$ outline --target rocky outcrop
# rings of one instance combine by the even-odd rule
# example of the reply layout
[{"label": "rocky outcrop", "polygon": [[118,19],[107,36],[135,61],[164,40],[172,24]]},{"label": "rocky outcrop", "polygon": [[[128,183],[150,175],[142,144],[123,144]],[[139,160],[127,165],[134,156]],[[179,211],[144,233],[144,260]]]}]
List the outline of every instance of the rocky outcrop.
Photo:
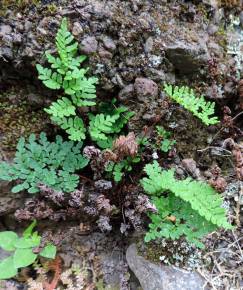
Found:
[{"label": "rocky outcrop", "polygon": [[197,290],[204,289],[205,280],[197,273],[193,272],[189,272],[170,266],[160,266],[152,263],[146,260],[141,256],[139,256],[137,252],[136,246],[137,245],[133,244],[128,247],[126,254],[126,258],[129,266],[136,276],[141,284],[143,290]]}]

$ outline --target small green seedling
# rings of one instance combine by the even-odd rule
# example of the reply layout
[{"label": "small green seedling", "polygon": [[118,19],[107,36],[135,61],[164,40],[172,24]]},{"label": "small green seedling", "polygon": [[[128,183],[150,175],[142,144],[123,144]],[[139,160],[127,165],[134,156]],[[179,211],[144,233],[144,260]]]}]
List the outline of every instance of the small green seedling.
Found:
[{"label": "small green seedling", "polygon": [[172,146],[176,144],[176,142],[177,141],[168,139],[171,137],[171,133],[167,131],[161,126],[156,126],[156,131],[159,138],[159,139],[163,139],[158,141],[160,143],[155,145],[155,149],[159,149],[161,151],[166,153],[170,151],[172,147]]},{"label": "small green seedling", "polygon": [[125,174],[127,172],[131,172],[133,168],[133,164],[140,162],[141,160],[139,156],[137,156],[133,158],[129,156],[125,159],[117,163],[113,162],[109,162],[105,169],[107,171],[105,172],[112,173],[112,174],[113,177],[115,182],[120,182]]},{"label": "small green seedling", "polygon": [[34,263],[39,256],[46,257],[44,258],[54,259],[56,255],[56,248],[53,244],[49,243],[37,254],[33,252],[34,249],[40,246],[41,241],[41,237],[36,230],[34,233],[33,230],[36,225],[35,219],[30,225],[23,233],[22,237],[19,237],[15,232],[11,231],[6,231],[0,232],[0,247],[6,251],[11,252],[11,255],[4,259],[0,263],[0,280],[3,280],[11,278],[17,275],[18,269],[26,267]]}]

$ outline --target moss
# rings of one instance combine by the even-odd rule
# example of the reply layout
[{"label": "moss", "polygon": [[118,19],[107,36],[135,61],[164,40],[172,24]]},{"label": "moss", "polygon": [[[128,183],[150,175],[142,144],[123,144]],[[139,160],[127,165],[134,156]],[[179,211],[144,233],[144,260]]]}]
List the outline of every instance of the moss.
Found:
[{"label": "moss", "polygon": [[1,0],[0,3],[0,16],[5,16],[6,13],[8,9],[13,10],[19,11],[19,9],[23,9],[27,7],[28,6],[32,5],[37,6],[41,3],[41,0]]},{"label": "moss", "polygon": [[46,123],[47,119],[45,114],[42,109],[34,111],[32,107],[24,100],[20,102],[16,103],[11,103],[8,93],[0,96],[0,104],[1,120],[0,127],[1,145],[1,149],[5,151],[11,151],[15,150],[18,139],[23,136],[26,137],[33,133],[39,133],[46,128]]},{"label": "moss", "polygon": [[58,7],[53,3],[52,3],[48,5],[47,6],[47,11],[51,14],[53,14],[57,12]]},{"label": "moss", "polygon": [[219,28],[215,35],[216,35],[217,41],[218,39],[218,43],[226,52],[227,48],[227,31],[225,29],[223,23]]}]

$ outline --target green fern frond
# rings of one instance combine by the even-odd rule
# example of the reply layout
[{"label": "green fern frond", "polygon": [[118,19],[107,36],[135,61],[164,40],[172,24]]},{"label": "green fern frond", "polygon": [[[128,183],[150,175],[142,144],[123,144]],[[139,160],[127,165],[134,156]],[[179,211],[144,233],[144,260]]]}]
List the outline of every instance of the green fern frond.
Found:
[{"label": "green fern frond", "polygon": [[44,109],[46,112],[55,117],[63,118],[64,117],[68,117],[72,115],[76,115],[75,111],[76,109],[75,107],[69,99],[65,97],[64,97],[54,102],[53,101],[51,105],[48,109]]},{"label": "green fern frond", "polygon": [[78,48],[78,44],[74,39],[73,35],[68,31],[67,19],[65,17],[62,21],[60,28],[57,33],[56,38],[56,45],[60,59],[64,69],[65,72],[69,69],[71,61],[77,52]]},{"label": "green fern frond", "polygon": [[225,210],[222,206],[222,199],[218,193],[210,186],[206,183],[199,181],[192,180],[191,178],[187,178],[184,180],[179,180],[175,179],[174,174],[174,170],[161,170],[161,169],[157,161],[152,164],[145,166],[145,170],[149,178],[143,178],[141,182],[146,192],[154,196],[159,195],[164,192],[168,191],[172,192],[175,196],[181,199],[186,202],[190,203],[192,209],[194,210],[208,221],[220,227],[223,227],[227,229],[231,229],[232,227],[227,221]]},{"label": "green fern frond", "polygon": [[[207,221],[202,217],[194,210],[191,207],[189,203],[185,202],[173,194],[170,194],[166,197],[153,197],[152,202],[155,206],[158,212],[156,213],[149,214],[151,221],[149,226],[149,230],[146,234],[145,239],[146,242],[163,237],[174,240],[184,236],[188,242],[194,244],[200,248],[204,248],[204,246],[200,239],[207,234],[216,230],[217,226]],[[169,218],[173,216],[173,219]]]},{"label": "green fern frond", "polygon": [[51,117],[52,120],[63,129],[64,129],[69,136],[69,139],[75,141],[81,141],[85,139],[85,135],[86,129],[83,120],[79,117],[75,116],[74,118],[72,117],[67,118]]},{"label": "green fern frond", "polygon": [[89,132],[92,139],[92,140],[96,141],[103,140],[107,140],[107,134],[115,133],[116,129],[114,126],[115,122],[119,119],[120,116],[117,114],[118,115],[109,116],[111,115],[98,114],[95,116],[91,114],[89,114],[90,121],[89,126]]},{"label": "green fern frond", "polygon": [[62,76],[59,74],[55,72],[54,72],[50,69],[42,67],[40,64],[37,64],[36,67],[38,71],[39,75],[38,77],[46,86],[47,87],[51,89],[60,89],[62,85]]},{"label": "green fern frond", "polygon": [[48,141],[45,133],[41,133],[38,141],[33,133],[30,135],[27,141],[23,138],[20,138],[14,160],[11,164],[4,162],[0,162],[0,179],[11,181],[18,180],[20,183],[12,188],[12,192],[18,192],[22,190],[28,190],[29,193],[35,193],[39,191],[38,185],[44,184],[58,191],[70,192],[76,190],[79,180],[79,176],[73,173],[83,168],[88,164],[88,159],[81,155],[80,152],[82,146],[81,142],[75,145],[74,142],[63,141],[62,137],[57,136],[55,142],[50,142]]},{"label": "green fern frond", "polygon": [[165,92],[174,100],[188,110],[192,112],[194,116],[198,117],[204,124],[209,125],[217,124],[219,121],[217,117],[213,116],[215,107],[215,103],[213,102],[206,101],[203,96],[199,97],[196,97],[193,89],[191,89],[185,86],[179,87],[177,86],[173,88],[172,85],[169,85],[165,84],[164,89]]}]

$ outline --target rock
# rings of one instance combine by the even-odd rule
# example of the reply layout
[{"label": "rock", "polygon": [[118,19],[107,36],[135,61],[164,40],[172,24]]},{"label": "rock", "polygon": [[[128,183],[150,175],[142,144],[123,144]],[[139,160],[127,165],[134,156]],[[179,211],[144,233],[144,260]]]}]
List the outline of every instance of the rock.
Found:
[{"label": "rock", "polygon": [[144,101],[144,98],[148,98],[155,99],[158,95],[158,85],[153,81],[149,79],[145,78],[136,78],[135,82],[134,87],[138,100],[143,101]]},{"label": "rock", "polygon": [[103,36],[103,41],[105,48],[106,48],[111,51],[114,51],[116,49],[116,45],[112,38],[111,38],[107,36],[105,36],[104,38]]},{"label": "rock", "polygon": [[242,10],[239,16],[240,22],[240,24],[243,29],[243,12]]},{"label": "rock", "polygon": [[81,43],[81,47],[80,48],[83,53],[87,54],[91,54],[95,52],[96,52],[98,45],[96,38],[92,36],[87,36],[89,37],[84,38]]},{"label": "rock", "polygon": [[143,290],[199,290],[204,289],[205,280],[196,272],[188,272],[184,270],[171,266],[160,266],[152,263],[146,260],[141,256],[139,256],[137,252],[136,246],[137,245],[133,244],[128,247],[126,254],[127,263],[138,279],[141,285]]},{"label": "rock", "polygon": [[209,24],[207,28],[207,31],[209,35],[214,35],[218,30],[218,26],[217,26],[213,24]]},{"label": "rock", "polygon": [[201,177],[200,176],[200,171],[197,167],[196,161],[191,158],[186,158],[188,159],[183,159],[182,162],[183,167],[193,176],[197,178]]},{"label": "rock", "polygon": [[103,48],[100,48],[98,52],[99,56],[104,60],[108,60],[112,59],[112,53],[107,50]]},{"label": "rock", "polygon": [[152,51],[154,42],[153,39],[153,37],[149,37],[146,41],[144,47],[145,52],[149,53],[150,52]]},{"label": "rock", "polygon": [[119,92],[118,96],[119,100],[124,101],[132,98],[134,93],[134,85],[132,84],[130,84],[126,86]]},{"label": "rock", "polygon": [[72,30],[72,34],[75,36],[79,36],[83,34],[83,28],[79,22],[74,22]]},{"label": "rock", "polygon": [[6,25],[4,24],[0,26],[0,37],[4,35],[9,34],[12,32],[12,29],[10,25]]},{"label": "rock", "polygon": [[167,57],[174,66],[179,72],[181,74],[192,74],[196,72],[200,71],[202,65],[206,64],[209,58],[209,56],[206,44],[206,39],[202,40],[198,40],[198,38],[196,42],[189,42],[185,40],[179,40],[174,40],[174,43],[168,43],[165,47],[165,52]]}]

